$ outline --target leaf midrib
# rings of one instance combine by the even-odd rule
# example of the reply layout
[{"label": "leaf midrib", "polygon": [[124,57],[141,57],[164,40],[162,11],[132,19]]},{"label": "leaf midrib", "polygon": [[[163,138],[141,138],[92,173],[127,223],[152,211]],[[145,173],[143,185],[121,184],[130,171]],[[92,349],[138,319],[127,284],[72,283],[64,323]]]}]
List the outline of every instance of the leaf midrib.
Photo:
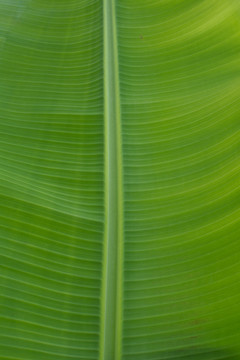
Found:
[{"label": "leaf midrib", "polygon": [[104,153],[105,169],[105,215],[104,246],[102,283],[101,306],[100,353],[100,360],[121,360],[122,317],[122,298],[123,230],[123,193],[122,170],[121,118],[120,103],[119,76],[117,37],[117,29],[115,7],[115,0],[103,0],[103,19],[104,29],[103,33],[104,51],[103,61],[104,71],[104,138],[105,148]]}]

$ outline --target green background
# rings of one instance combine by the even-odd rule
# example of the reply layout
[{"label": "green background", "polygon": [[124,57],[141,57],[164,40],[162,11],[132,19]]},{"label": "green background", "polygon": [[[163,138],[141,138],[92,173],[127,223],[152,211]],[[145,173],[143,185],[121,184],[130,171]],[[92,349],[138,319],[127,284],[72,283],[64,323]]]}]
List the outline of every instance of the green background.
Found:
[{"label": "green background", "polygon": [[[122,360],[195,360],[240,359],[240,293],[239,289],[240,229],[239,157],[240,101],[240,3],[235,0],[115,0],[117,26],[122,138],[124,231],[123,300],[118,309],[123,315]],[[0,360],[99,360],[102,269],[103,264],[104,210],[104,126],[103,1],[97,0],[0,0],[0,213],[0,264]]]}]

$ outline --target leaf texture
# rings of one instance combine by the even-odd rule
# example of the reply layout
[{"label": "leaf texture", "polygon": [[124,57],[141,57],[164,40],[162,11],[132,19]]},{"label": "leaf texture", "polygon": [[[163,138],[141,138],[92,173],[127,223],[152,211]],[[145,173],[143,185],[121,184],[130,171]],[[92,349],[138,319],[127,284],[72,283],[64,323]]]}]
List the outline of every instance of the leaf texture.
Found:
[{"label": "leaf texture", "polygon": [[240,202],[239,184],[240,12],[238,0],[18,0],[0,0],[0,178],[1,217],[0,226],[0,303],[0,360],[240,360],[239,226]]}]

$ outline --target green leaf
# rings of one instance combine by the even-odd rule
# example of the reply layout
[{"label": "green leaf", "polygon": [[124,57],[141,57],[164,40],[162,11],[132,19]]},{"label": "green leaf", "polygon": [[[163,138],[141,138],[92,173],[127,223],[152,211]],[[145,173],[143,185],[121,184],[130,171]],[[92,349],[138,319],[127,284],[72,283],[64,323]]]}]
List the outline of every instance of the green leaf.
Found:
[{"label": "green leaf", "polygon": [[0,360],[240,360],[239,262],[240,244],[239,142],[240,54],[240,4],[237,0],[0,0],[0,200],[1,215],[0,228]]}]

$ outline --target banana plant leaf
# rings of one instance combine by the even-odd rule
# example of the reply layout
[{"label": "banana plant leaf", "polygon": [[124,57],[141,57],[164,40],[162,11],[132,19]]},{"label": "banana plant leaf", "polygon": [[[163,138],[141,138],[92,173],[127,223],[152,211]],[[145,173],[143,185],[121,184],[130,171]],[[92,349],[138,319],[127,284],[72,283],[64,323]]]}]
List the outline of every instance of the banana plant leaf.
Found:
[{"label": "banana plant leaf", "polygon": [[239,191],[240,115],[240,0],[0,0],[0,217],[0,360],[240,360],[240,195]]}]

